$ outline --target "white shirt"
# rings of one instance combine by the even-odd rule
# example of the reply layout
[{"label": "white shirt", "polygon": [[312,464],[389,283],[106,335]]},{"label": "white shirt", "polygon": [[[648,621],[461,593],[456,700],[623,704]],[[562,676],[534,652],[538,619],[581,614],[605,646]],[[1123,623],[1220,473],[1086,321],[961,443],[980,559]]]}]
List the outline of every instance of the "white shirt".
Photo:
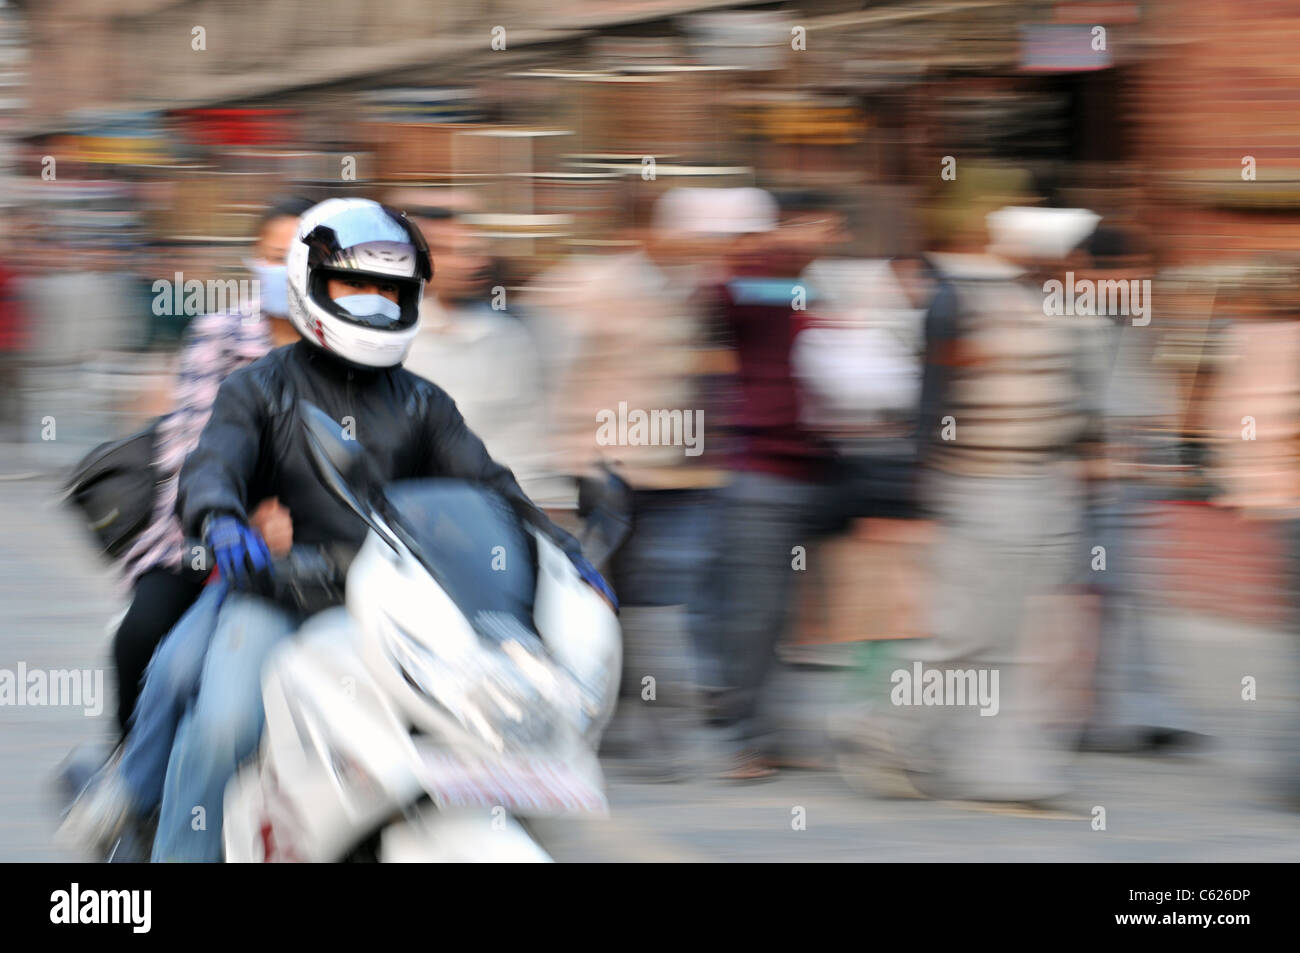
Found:
[{"label": "white shirt", "polygon": [[481,438],[493,459],[511,469],[527,494],[545,470],[542,452],[545,418],[539,356],[531,333],[516,319],[483,305],[446,309],[431,296],[426,296],[420,306],[420,328],[404,364],[406,369],[435,383],[454,399],[470,430]]}]

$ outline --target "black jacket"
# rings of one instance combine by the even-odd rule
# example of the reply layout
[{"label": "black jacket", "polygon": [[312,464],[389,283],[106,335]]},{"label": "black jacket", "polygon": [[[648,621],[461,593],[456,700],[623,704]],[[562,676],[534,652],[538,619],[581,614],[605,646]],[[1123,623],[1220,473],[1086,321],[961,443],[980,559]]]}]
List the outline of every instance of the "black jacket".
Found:
[{"label": "black jacket", "polygon": [[366,369],[345,364],[305,341],[279,348],[229,376],[220,387],[209,421],[179,476],[177,511],[187,536],[200,536],[207,516],[224,512],[246,520],[249,509],[265,498],[276,497],[291,515],[295,545],[360,544],[368,530],[362,520],[330,494],[315,475],[295,412],[295,399],[310,401],[351,431],[371,459],[373,472],[383,481],[426,477],[453,477],[485,484],[503,495],[524,521],[538,528],[572,555],[581,551],[577,541],[552,523],[524,494],[510,470],[491,459],[480,439],[468,429],[452,398],[436,385],[402,368]]}]

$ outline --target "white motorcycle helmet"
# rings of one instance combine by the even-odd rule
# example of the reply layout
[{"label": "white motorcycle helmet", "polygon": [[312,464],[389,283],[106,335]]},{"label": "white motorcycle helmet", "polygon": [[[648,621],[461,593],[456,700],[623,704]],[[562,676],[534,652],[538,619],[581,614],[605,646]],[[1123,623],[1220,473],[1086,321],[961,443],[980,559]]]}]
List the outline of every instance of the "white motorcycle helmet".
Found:
[{"label": "white motorcycle helmet", "polygon": [[[329,199],[312,207],[301,217],[297,238],[288,252],[287,263],[289,318],[305,340],[355,365],[377,368],[398,366],[404,361],[418,329],[418,314],[425,281],[432,277],[432,264],[423,236],[404,214],[367,199]],[[361,278],[398,286],[397,303],[372,295],[351,295],[333,301],[328,292],[329,280]]]}]

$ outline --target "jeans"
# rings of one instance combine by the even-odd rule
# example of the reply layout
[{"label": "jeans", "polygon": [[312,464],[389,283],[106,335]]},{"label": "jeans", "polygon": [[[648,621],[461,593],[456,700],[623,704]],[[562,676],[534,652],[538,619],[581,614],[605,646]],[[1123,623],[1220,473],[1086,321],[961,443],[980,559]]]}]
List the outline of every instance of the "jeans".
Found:
[{"label": "jeans", "polygon": [[143,687],[135,706],[119,769],[137,813],[146,814],[154,810],[162,799],[164,778],[177,727],[189,703],[198,690],[199,681],[227,588],[224,583],[218,582],[207,587],[162,642],[147,667]]},{"label": "jeans", "polygon": [[[622,608],[684,606],[686,630],[696,654],[697,680],[712,686],[710,660],[717,656],[716,640],[711,639],[707,606],[707,576],[717,508],[714,490],[666,490],[635,492],[633,532],[615,558],[610,574]],[[628,646],[624,661],[629,666],[651,663],[661,667],[672,662],[663,656],[677,649],[668,635],[662,632],[653,645]],[[624,692],[639,695],[641,670],[625,672]]]},{"label": "jeans", "polygon": [[[731,728],[736,747],[760,749],[770,743],[761,716],[761,695],[776,662],[776,649],[788,625],[797,572],[806,567],[806,553],[817,534],[826,505],[826,488],[820,484],[755,472],[739,472],[725,491],[713,576],[718,589],[716,625],[720,638],[719,676],[725,689],[720,707],[722,718]],[[803,547],[803,563],[794,547]]]},{"label": "jeans", "polygon": [[1167,689],[1167,666],[1158,658],[1151,625],[1151,602],[1149,594],[1154,582],[1150,556],[1141,551],[1145,541],[1159,528],[1160,514],[1155,503],[1157,492],[1137,483],[1115,483],[1110,497],[1088,510],[1088,544],[1104,546],[1106,570],[1086,573],[1101,595],[1101,616],[1098,636],[1095,702],[1089,730],[1100,737],[1132,741],[1140,729],[1159,728],[1184,729],[1189,716],[1175,704]]},{"label": "jeans", "polygon": [[153,861],[219,862],[222,856],[222,817],[225,788],[243,760],[253,753],[258,743],[264,720],[261,687],[262,667],[274,648],[294,632],[300,621],[297,614],[261,597],[231,592],[221,606],[211,644],[203,663],[198,692],[179,726],[167,766],[159,823],[153,850]]}]

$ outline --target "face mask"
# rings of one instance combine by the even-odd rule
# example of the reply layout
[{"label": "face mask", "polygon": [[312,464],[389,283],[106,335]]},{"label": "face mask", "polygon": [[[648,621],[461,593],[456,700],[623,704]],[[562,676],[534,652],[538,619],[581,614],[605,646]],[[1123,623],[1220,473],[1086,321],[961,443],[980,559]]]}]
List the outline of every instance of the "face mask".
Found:
[{"label": "face mask", "polygon": [[395,322],[401,315],[400,306],[379,294],[355,294],[344,296],[334,299],[334,303],[347,312],[358,317],[369,317],[377,314]]},{"label": "face mask", "polygon": [[260,305],[263,313],[283,317],[288,316],[287,277],[287,268],[283,265],[273,265],[260,260],[247,262],[249,268],[254,274],[259,283]]}]

